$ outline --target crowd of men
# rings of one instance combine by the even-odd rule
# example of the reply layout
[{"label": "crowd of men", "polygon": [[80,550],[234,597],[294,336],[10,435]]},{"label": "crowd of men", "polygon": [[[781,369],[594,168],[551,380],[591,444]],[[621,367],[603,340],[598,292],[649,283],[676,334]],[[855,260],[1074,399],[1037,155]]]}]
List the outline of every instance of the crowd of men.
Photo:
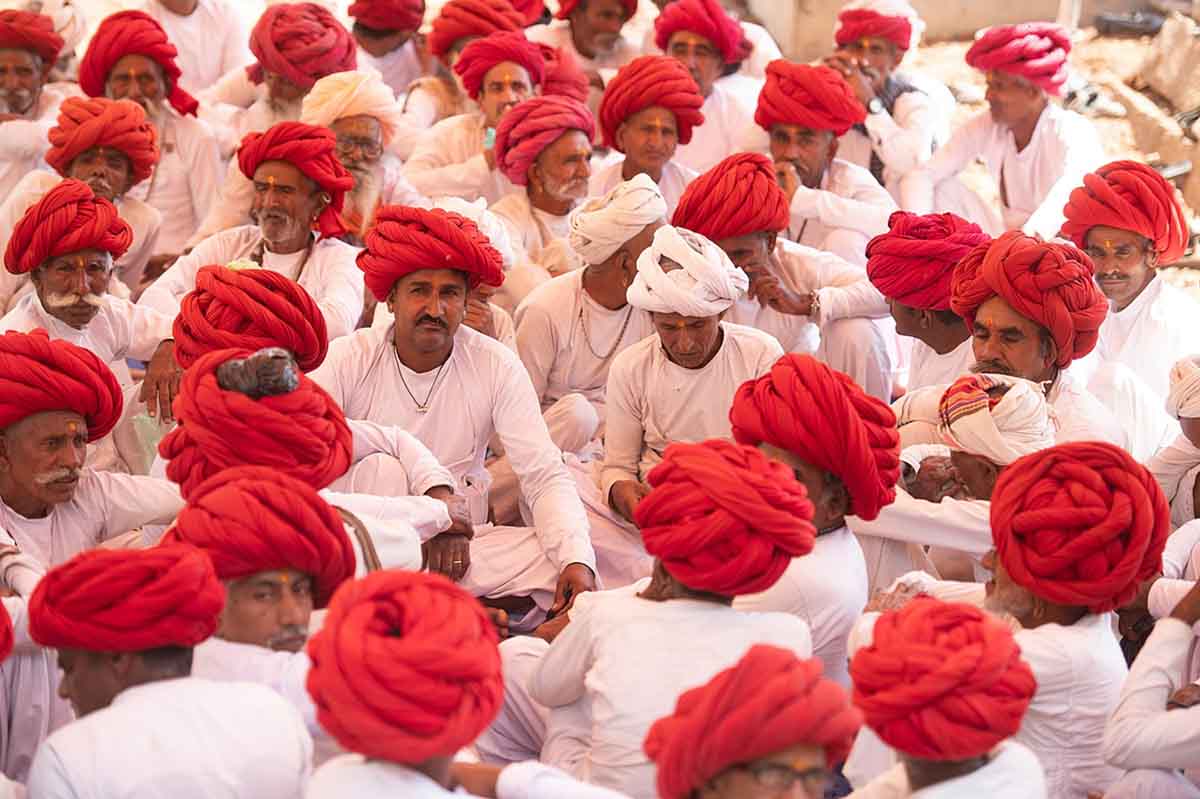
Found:
[{"label": "crowd of men", "polygon": [[[925,27],[907,0],[850,0],[832,24],[829,55],[811,64],[784,59],[767,30],[705,0],[452,0],[426,10],[424,0],[270,3],[247,30],[242,0],[146,0],[144,7],[89,20],[72,0],[9,3],[0,13],[0,473],[0,799],[495,797],[501,799],[1200,798],[1200,519],[1200,306],[1158,274],[1191,248],[1189,218],[1174,186],[1146,163],[1107,160],[1092,122],[1061,107],[1072,36],[1057,24],[1033,22],[981,30],[965,58],[987,81],[987,109],[953,129],[954,98],[943,84],[908,67]],[[981,160],[995,191],[976,192],[962,172]]]}]

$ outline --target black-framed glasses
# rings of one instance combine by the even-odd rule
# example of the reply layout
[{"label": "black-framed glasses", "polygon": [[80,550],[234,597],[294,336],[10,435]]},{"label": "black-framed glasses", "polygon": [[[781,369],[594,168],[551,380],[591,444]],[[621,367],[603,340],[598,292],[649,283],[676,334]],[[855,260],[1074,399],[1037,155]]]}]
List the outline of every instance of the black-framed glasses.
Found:
[{"label": "black-framed glasses", "polygon": [[832,774],[827,768],[819,767],[799,770],[785,764],[770,762],[759,762],[750,764],[740,764],[734,768],[750,773],[762,787],[773,792],[782,793],[790,790],[798,781],[809,797],[823,797],[832,783]]}]

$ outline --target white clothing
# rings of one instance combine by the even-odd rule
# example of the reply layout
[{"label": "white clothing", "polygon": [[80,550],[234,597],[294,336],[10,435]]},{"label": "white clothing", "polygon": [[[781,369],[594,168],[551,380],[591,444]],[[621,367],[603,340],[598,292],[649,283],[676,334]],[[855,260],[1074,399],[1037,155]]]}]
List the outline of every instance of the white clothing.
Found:
[{"label": "white clothing", "polygon": [[1188,294],[1158,276],[1124,309],[1118,312],[1111,308],[1101,326],[1096,351],[1101,362],[1116,360],[1129,367],[1165,402],[1169,392],[1169,373],[1175,362],[1200,350],[1200,305]]},{"label": "white clothing", "polygon": [[[492,321],[495,335],[493,337],[514,352],[518,352],[517,348],[515,324],[512,316],[508,311],[491,301],[489,307],[492,313]],[[371,328],[377,330],[386,330],[394,325],[394,315],[384,302],[376,305],[372,321]]]},{"label": "white clothing", "polygon": [[1182,433],[1170,444],[1161,450],[1144,464],[1159,483],[1170,505],[1172,526],[1177,528],[1197,518],[1195,511],[1193,490],[1200,464],[1200,451]]},{"label": "white clothing", "polygon": [[888,231],[888,218],[898,209],[894,200],[868,170],[835,157],[822,178],[819,189],[811,189],[803,185],[798,186],[791,200],[788,238],[813,248],[832,252],[852,264],[866,268],[866,246],[870,239]]},{"label": "white clothing", "polygon": [[148,0],[141,9],[157,21],[164,29],[170,42],[178,51],[176,62],[182,72],[181,87],[194,94],[210,87],[229,71],[251,64],[255,60],[249,49],[250,30],[236,12],[232,0],[200,0],[190,16],[180,16],[169,10],[156,0]]},{"label": "white clothing", "polygon": [[566,241],[570,231],[569,216],[552,214],[533,207],[526,190],[520,189],[502,198],[488,209],[505,225],[512,246],[515,266],[508,271],[500,293],[505,294],[505,301],[515,307],[535,288],[553,277],[574,269],[578,261]]},{"label": "white clothing", "polygon": [[1046,397],[1057,419],[1059,428],[1056,437],[1056,444],[1093,440],[1107,442],[1128,450],[1129,441],[1126,431],[1113,413],[1088,391],[1081,381],[1069,371],[1061,371]]},{"label": "white clothing", "polygon": [[1046,786],[1042,767],[1036,756],[1024,745],[1010,739],[1001,743],[990,755],[987,763],[974,772],[915,791],[911,790],[903,764],[898,764],[882,775],[849,795],[849,799],[900,799],[905,796],[914,799],[978,799],[983,796],[992,799],[1047,799]]},{"label": "white clothing", "polygon": [[[405,162],[409,159],[418,143],[435,123],[455,114],[478,110],[476,103],[458,90],[456,84],[447,85],[439,78],[431,77],[411,85],[403,99],[403,107],[391,145],[392,151]],[[440,89],[431,88],[440,84]]]},{"label": "white clothing", "polygon": [[[203,103],[198,112],[200,119],[212,128],[222,158],[230,161],[229,167],[237,168],[236,151],[247,134],[254,132],[264,132],[280,122],[300,120],[301,103],[279,104],[271,101],[266,85],[256,86],[249,81],[244,68],[238,68],[230,74],[238,84],[245,82],[245,88],[255,94],[255,98],[246,108],[223,103]],[[227,76],[216,88],[229,81]]]},{"label": "white clothing", "polygon": [[377,58],[359,47],[357,54],[357,70],[373,69],[380,73],[384,83],[398,96],[407,92],[411,83],[422,75],[422,69],[414,41],[410,38],[403,45]]},{"label": "white clothing", "polygon": [[[534,25],[525,30],[526,36],[530,41],[564,49],[571,54],[584,72],[597,72],[612,73],[642,54],[636,42],[632,41],[624,35],[620,35],[611,51],[599,53],[593,58],[585,56],[577,50],[571,35],[569,20],[553,19],[550,23]],[[611,79],[610,75],[604,74],[606,80]]]},{"label": "white clothing", "polygon": [[423,135],[405,164],[403,173],[417,190],[431,198],[455,196],[471,201],[483,197],[491,206],[503,197],[519,190],[497,169],[489,169],[484,153],[486,122],[482,112],[473,112],[447,118],[438,122]]},{"label": "white clothing", "polygon": [[[667,205],[667,220],[672,217],[680,199],[689,184],[698,177],[698,173],[672,159],[664,165],[661,178],[657,184]],[[623,181],[622,170],[624,163],[624,154],[616,153],[619,157],[614,161],[593,173],[589,183],[589,194],[594,197],[602,197]]]},{"label": "white clothing", "polygon": [[1098,365],[1087,379],[1087,391],[1106,408],[1121,425],[1126,437],[1125,446],[1138,462],[1144,462],[1152,457],[1161,449],[1169,445],[1180,433],[1180,423],[1167,412],[1161,395],[1157,394],[1131,367],[1118,360],[1100,361],[1099,357],[1094,353],[1085,360],[1091,363],[1082,365],[1077,376],[1081,379],[1086,374],[1088,365]]},{"label": "white clothing", "polygon": [[322,731],[316,717],[316,709],[305,685],[311,662],[306,652],[275,651],[263,646],[228,641],[214,635],[194,648],[191,677],[223,683],[252,683],[269,687],[289,702],[300,714],[310,734],[315,738],[321,735]]},{"label": "white clothing", "polygon": [[949,385],[960,377],[968,374],[975,362],[972,338],[968,338],[945,355],[939,354],[921,340],[912,338],[912,357],[907,389],[911,391],[933,385]]},{"label": "white clothing", "polygon": [[690,143],[677,145],[673,161],[698,173],[704,173],[728,156],[740,151],[749,131],[755,126],[754,115],[762,80],[733,75],[716,80],[701,109],[705,123],[693,128]]},{"label": "white clothing", "polygon": [[110,365],[130,359],[148,362],[163,341],[173,338],[172,329],[174,318],[147,307],[133,304],[127,300],[110,295],[105,295],[105,302],[95,317],[82,329],[75,328],[54,317],[45,310],[38,296],[31,292],[23,296],[12,309],[0,319],[0,333],[9,331],[28,332],[39,328],[45,329],[53,340],[64,340],[93,352],[105,363]]},{"label": "white clothing", "polygon": [[0,122],[0,198],[7,199],[20,181],[27,173],[39,167],[49,147],[48,134],[56,123],[59,106],[68,95],[50,86],[44,86],[41,93],[28,118]]},{"label": "white clothing", "polygon": [[870,171],[873,152],[883,165],[883,184],[899,207],[906,208],[906,201],[901,191],[903,178],[930,159],[935,142],[935,133],[940,119],[934,101],[920,90],[905,92],[896,99],[891,113],[884,107],[877,113],[868,113],[864,122],[865,133],[853,127],[839,138],[838,158]]}]

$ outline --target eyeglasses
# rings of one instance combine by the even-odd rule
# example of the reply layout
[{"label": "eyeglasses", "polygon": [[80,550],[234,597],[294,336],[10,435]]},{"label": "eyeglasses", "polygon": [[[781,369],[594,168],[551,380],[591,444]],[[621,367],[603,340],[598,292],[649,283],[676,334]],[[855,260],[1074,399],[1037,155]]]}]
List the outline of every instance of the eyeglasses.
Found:
[{"label": "eyeglasses", "polygon": [[782,793],[790,790],[799,781],[807,796],[817,799],[821,799],[832,784],[832,775],[827,768],[815,767],[803,770],[797,770],[785,764],[769,762],[760,762],[749,764],[742,764],[734,767],[751,774],[762,788],[777,793]]},{"label": "eyeglasses", "polygon": [[336,140],[336,148],[339,155],[346,156],[350,155],[357,149],[365,158],[372,159],[380,157],[383,151],[382,144],[376,140],[338,136]]}]

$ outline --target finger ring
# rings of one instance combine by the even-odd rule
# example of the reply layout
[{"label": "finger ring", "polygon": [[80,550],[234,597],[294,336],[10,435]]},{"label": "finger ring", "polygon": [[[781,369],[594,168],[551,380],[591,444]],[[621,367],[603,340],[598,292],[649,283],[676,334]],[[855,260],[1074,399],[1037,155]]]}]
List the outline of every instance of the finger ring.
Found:
[{"label": "finger ring", "polygon": [[462,560],[458,559],[452,561],[453,565],[460,565],[462,564]]}]

